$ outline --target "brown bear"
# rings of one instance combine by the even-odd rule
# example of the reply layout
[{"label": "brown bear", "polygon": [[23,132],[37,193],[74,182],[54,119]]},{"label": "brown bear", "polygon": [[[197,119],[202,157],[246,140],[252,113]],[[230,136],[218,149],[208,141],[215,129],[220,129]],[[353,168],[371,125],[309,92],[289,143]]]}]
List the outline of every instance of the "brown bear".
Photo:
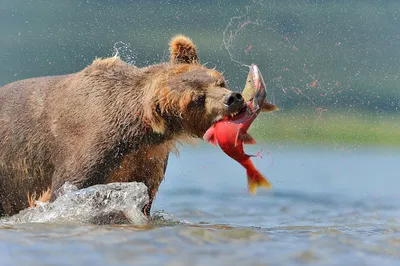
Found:
[{"label": "brown bear", "polygon": [[209,69],[200,64],[194,43],[186,36],[177,36],[170,41],[170,62],[139,68],[121,61],[117,56],[104,59],[97,59],[90,65],[79,72],[66,75],[34,78],[15,82],[0,88],[0,215],[12,215],[29,206],[27,195],[31,206],[36,195],[42,194],[39,200],[54,200],[57,196],[57,190],[67,181],[81,188],[103,183],[136,181],[143,182],[148,188],[151,203],[142,211],[149,216],[152,201],[164,176],[170,151],[175,150],[175,143],[193,137],[201,137],[214,121],[237,112],[245,106],[241,94],[229,90],[222,75],[214,69]]}]

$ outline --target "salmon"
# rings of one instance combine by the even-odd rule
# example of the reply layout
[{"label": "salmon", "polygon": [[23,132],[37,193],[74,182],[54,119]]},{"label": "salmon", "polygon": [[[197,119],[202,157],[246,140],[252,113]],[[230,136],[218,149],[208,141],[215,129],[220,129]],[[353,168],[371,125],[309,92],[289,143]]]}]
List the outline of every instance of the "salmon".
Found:
[{"label": "salmon", "polygon": [[257,65],[253,64],[250,68],[245,87],[242,94],[243,97],[246,102],[246,107],[236,115],[225,117],[213,124],[204,134],[203,139],[214,145],[218,144],[223,151],[230,157],[242,165],[246,170],[249,194],[255,194],[259,187],[271,188],[271,184],[255,167],[251,160],[254,155],[249,155],[244,152],[243,144],[255,144],[256,142],[252,136],[246,132],[252,123],[261,111],[268,112],[278,110],[278,107],[273,104],[266,102],[266,95],[265,84]]}]

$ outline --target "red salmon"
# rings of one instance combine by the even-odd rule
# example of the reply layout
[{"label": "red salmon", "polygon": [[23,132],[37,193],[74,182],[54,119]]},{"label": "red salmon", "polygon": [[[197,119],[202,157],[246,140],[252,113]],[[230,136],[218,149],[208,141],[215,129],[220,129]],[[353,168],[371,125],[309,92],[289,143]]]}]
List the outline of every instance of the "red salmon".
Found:
[{"label": "red salmon", "polygon": [[247,102],[247,108],[236,115],[232,117],[225,117],[211,126],[204,135],[203,138],[214,145],[218,144],[223,151],[229,156],[241,164],[246,169],[248,180],[248,188],[250,193],[254,194],[259,186],[269,188],[272,186],[254,166],[250,158],[255,156],[244,153],[243,144],[255,144],[256,142],[247,132],[251,124],[261,111],[271,111],[279,109],[275,105],[265,102],[266,95],[265,86],[260,72],[257,66],[253,64],[250,68],[250,70],[246,86],[244,90],[244,97]]}]

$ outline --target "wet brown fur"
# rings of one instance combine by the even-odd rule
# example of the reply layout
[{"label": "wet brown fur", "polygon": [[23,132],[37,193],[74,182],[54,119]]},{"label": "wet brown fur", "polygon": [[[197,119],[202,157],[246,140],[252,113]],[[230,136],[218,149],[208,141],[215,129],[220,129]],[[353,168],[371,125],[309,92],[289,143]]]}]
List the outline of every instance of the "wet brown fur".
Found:
[{"label": "wet brown fur", "polygon": [[[169,63],[163,63],[143,68],[139,68],[125,63],[117,57],[98,59],[81,71],[73,74],[58,76],[34,78],[15,82],[0,88],[0,215],[12,215],[29,206],[35,206],[35,200],[48,201],[51,190],[51,201],[57,197],[59,188],[67,181],[81,188],[97,184],[113,182],[142,181],[148,186],[150,198],[154,198],[160,184],[163,179],[170,151],[174,149],[176,143],[192,137],[201,137],[216,118],[230,114],[223,104],[224,97],[230,93],[221,74],[200,64],[195,46],[189,38],[177,35],[170,43],[171,58]],[[35,196],[42,193],[38,200]]]},{"label": "wet brown fur", "polygon": [[36,192],[35,190],[31,196],[28,191],[27,193],[27,197],[28,203],[30,208],[34,208],[38,207],[36,203],[38,201],[44,203],[50,200],[51,196],[51,191],[49,187],[48,189],[42,192],[39,196],[40,197],[36,197]]}]

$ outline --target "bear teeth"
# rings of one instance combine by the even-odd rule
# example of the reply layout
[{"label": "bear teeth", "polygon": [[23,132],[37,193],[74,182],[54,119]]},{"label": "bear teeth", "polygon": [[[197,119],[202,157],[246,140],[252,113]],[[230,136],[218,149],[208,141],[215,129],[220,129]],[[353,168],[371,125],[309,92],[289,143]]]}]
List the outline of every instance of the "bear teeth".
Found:
[{"label": "bear teeth", "polygon": [[223,119],[223,117],[224,116],[221,115],[217,116],[214,120],[214,122],[217,122]]}]

